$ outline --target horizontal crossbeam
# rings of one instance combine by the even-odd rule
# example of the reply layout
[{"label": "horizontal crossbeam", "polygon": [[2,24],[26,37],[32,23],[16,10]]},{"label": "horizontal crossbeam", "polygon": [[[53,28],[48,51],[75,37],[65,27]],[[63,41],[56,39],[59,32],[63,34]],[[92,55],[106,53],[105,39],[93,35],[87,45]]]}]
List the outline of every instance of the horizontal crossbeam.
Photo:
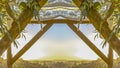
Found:
[{"label": "horizontal crossbeam", "polygon": [[[79,22],[80,21],[66,19],[50,19],[52,20],[41,21],[41,23],[46,24],[53,23],[58,24],[62,24],[66,23],[71,24],[75,24],[79,23]],[[86,20],[83,20],[82,22],[81,20],[80,24],[91,24],[90,21]],[[40,22],[36,21],[31,21],[30,24],[40,24]]]}]

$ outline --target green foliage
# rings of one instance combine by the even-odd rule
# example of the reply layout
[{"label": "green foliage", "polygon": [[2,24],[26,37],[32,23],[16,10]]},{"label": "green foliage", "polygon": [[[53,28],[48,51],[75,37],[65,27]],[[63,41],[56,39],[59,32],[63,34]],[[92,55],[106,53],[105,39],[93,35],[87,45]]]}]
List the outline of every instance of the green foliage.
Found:
[{"label": "green foliage", "polygon": [[[114,26],[111,33],[109,34],[109,38],[105,40],[104,44],[106,44],[112,37],[114,33],[119,38],[120,37],[120,1],[117,0],[115,0],[115,2],[116,4],[115,5],[114,11],[112,16],[112,21],[114,23]],[[117,2],[117,3],[116,3]]]},{"label": "green foliage", "polygon": [[8,25],[10,17],[9,16],[7,12],[6,13],[7,9],[6,11],[7,7],[5,6],[8,5],[8,0],[0,0],[0,37],[2,37],[6,34],[10,40],[14,43],[15,47],[18,47],[16,41],[15,40],[9,32],[9,28],[8,30],[9,26],[10,25]]},{"label": "green foliage", "polygon": [[80,8],[82,16],[83,17],[85,18],[86,17],[88,12],[89,12],[89,9],[93,8],[98,11],[100,10],[102,6],[101,6],[100,2],[94,2],[94,0],[84,0],[81,5]]},{"label": "green foliage", "polygon": [[114,13],[113,18],[114,16],[113,20],[115,23],[114,29],[112,30],[115,30],[115,34],[120,33],[120,0],[119,3],[118,3],[115,5],[116,7],[114,11]]},{"label": "green foliage", "polygon": [[93,9],[100,10],[102,6],[101,6],[99,2],[95,2],[93,7],[95,8]]},{"label": "green foliage", "polygon": [[7,21],[6,17],[7,15],[6,16],[5,5],[5,0],[1,0],[0,3],[0,35],[3,36],[4,35],[6,31],[5,32],[6,28],[5,29],[6,26],[5,25]]},{"label": "green foliage", "polygon": [[[114,26],[111,33],[109,34],[109,38],[104,40],[106,41],[103,43],[103,48],[105,46],[108,41],[112,38],[113,34],[114,34],[118,37],[120,37],[120,0],[105,0],[102,2],[98,1],[94,2],[94,0],[84,0],[80,7],[81,12],[83,17],[85,18],[86,17],[88,12],[89,12],[89,9],[93,8],[94,9],[100,13],[101,17],[103,20],[102,22],[101,20],[100,27],[100,31],[103,31],[101,29],[104,27],[102,26],[104,22],[104,20],[105,22],[108,18],[110,18],[105,15],[109,14],[109,9],[111,9],[110,6],[111,3],[115,4],[115,6],[111,6],[115,8],[112,10],[114,12],[110,14],[112,15],[108,15],[110,16],[111,20],[114,24],[112,25]],[[97,38],[98,36],[101,37],[101,36],[98,32],[97,35],[93,38]],[[105,18],[105,20],[103,19]]]},{"label": "green foliage", "polygon": [[[17,23],[18,31],[22,30],[21,29],[21,26],[19,20],[18,19],[23,10],[26,10],[24,9],[28,8],[32,10],[34,10],[33,14],[36,18],[39,14],[40,6],[37,1],[38,0],[25,0],[27,1],[19,0],[0,0],[0,37],[2,37],[6,34],[10,40],[14,43],[15,47],[19,48],[18,47],[18,44],[15,39],[16,38],[13,38],[11,34],[9,32],[9,25],[8,25],[11,19]],[[21,33],[17,38],[22,37],[26,39],[26,38],[24,34],[25,33]]]},{"label": "green foliage", "polygon": [[19,8],[22,12],[26,7],[27,9],[27,6],[25,2],[21,2],[19,6]]}]

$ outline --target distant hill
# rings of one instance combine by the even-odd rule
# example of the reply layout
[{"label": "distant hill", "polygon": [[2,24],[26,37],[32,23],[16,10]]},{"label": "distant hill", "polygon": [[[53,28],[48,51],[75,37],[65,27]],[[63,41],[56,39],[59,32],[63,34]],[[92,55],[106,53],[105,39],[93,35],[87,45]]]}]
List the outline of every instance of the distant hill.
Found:
[{"label": "distant hill", "polygon": [[62,57],[58,56],[60,57],[56,56],[46,56],[48,57],[43,57],[35,60],[40,60],[40,61],[44,60],[42,61],[49,60],[65,60],[63,61],[67,60],[65,61],[69,60],[80,61],[85,59],[80,59],[79,57],[71,56],[60,56]]}]

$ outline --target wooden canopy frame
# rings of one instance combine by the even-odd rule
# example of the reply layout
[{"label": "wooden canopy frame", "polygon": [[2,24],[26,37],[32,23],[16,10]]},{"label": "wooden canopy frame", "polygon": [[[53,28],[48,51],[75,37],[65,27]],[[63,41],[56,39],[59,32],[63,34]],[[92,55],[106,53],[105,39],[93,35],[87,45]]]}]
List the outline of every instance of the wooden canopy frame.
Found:
[{"label": "wooden canopy frame", "polygon": [[[42,35],[52,26],[52,24],[56,23],[56,22],[64,24],[63,23],[63,22],[69,26],[85,43],[101,58],[108,64],[108,68],[112,68],[113,64],[113,50],[111,49],[114,49],[118,54],[120,57],[120,41],[115,35],[114,33],[112,37],[109,42],[108,40],[109,46],[109,52],[108,57],[103,54],[87,37],[80,31],[77,31],[77,30],[76,26],[73,25],[79,21],[75,21],[66,19],[51,19],[53,20],[43,21],[44,25],[45,23],[46,25],[43,29],[43,31],[39,31],[38,34],[37,34],[30,40],[31,41],[27,43],[15,56],[12,56],[11,51],[11,45],[12,41],[9,39],[8,38],[7,34],[5,34],[5,35],[0,41],[0,56],[2,55],[4,51],[8,49],[7,55],[8,67],[8,68],[12,68],[12,64],[28,50]],[[82,21],[84,22],[80,24],[89,23],[91,22],[96,29],[97,30],[101,33],[105,40],[106,39],[108,38],[110,33],[111,33],[111,31],[108,26],[107,21],[106,21],[108,17],[111,17],[109,16],[113,13],[114,5],[113,3],[110,7],[110,8],[107,14],[106,13],[106,18],[103,20],[98,12],[92,8],[88,11],[87,18],[88,16],[89,21]],[[13,21],[11,29],[9,31],[12,37],[15,39],[26,26],[26,25],[31,23],[40,24],[36,22],[38,21],[31,21],[31,20],[33,17],[33,10],[32,10],[29,8],[28,8],[24,10],[23,11],[19,17],[18,19],[20,23],[21,28],[19,32],[18,30],[19,28],[15,26],[17,25],[16,21]],[[80,7],[82,2],[84,1],[82,0],[73,0],[74,3],[79,7]],[[38,0],[39,4],[40,4],[40,8],[42,8],[42,6],[48,1],[46,0]],[[101,21],[102,23],[103,21],[103,24],[101,30],[99,29]]]},{"label": "wooden canopy frame", "polygon": [[[33,45],[48,29],[54,24],[56,23],[49,23],[45,25],[42,30],[41,30],[27,43],[16,55],[12,56],[11,50],[12,51],[10,46],[9,49],[7,51],[7,62],[8,68],[12,68],[12,64],[14,64],[17,60],[18,59]],[[110,47],[109,49],[109,53],[107,58],[93,43],[79,30],[78,32],[78,28],[73,24],[66,23],[80,38],[81,38],[95,53],[99,56],[99,57],[103,59],[104,62],[108,64],[109,68],[111,68],[111,67],[113,64],[113,51]]]}]

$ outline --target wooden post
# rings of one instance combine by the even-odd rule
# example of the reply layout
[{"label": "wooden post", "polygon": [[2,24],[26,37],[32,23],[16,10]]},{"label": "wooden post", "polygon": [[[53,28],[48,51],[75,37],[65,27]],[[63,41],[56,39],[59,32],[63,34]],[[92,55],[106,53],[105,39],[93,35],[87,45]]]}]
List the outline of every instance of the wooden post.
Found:
[{"label": "wooden post", "polygon": [[42,31],[40,30],[28,43],[15,55],[12,60],[12,64],[20,57],[33,45],[45,32],[52,26],[52,22],[51,24],[46,24],[48,25],[44,26]]},{"label": "wooden post", "polygon": [[[113,68],[113,51],[111,47],[109,46],[109,50],[108,59],[109,63],[108,64],[108,68]],[[110,45],[112,44],[108,44]]]},{"label": "wooden post", "polygon": [[82,32],[77,30],[77,27],[73,24],[66,24],[80,37],[92,50],[101,58],[108,64],[108,59],[96,46],[85,36]]},{"label": "wooden post", "polygon": [[7,68],[12,68],[12,53],[11,50],[12,52],[11,46],[10,46],[7,51]]}]

